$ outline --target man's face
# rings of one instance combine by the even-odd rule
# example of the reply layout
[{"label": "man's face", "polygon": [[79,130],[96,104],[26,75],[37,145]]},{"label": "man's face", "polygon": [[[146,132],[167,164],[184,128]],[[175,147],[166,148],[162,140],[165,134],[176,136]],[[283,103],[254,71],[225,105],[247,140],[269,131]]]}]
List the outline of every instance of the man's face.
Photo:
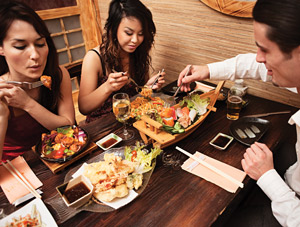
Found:
[{"label": "man's face", "polygon": [[268,25],[267,25],[254,21],[254,35],[257,47],[258,47],[256,61],[264,64],[268,70],[268,75],[272,76],[272,82],[277,85],[281,87],[296,87],[300,88],[300,46],[296,48],[292,51],[290,55],[285,54],[280,50],[278,46],[275,42],[271,41],[267,38],[267,33]]}]

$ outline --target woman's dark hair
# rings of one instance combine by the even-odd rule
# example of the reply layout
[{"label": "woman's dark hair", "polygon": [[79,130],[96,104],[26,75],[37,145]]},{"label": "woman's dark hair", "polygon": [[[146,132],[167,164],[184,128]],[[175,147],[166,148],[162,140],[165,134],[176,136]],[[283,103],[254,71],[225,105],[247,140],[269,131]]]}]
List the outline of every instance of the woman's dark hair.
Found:
[{"label": "woman's dark hair", "polygon": [[[35,11],[25,4],[21,2],[9,0],[1,0],[0,7],[0,46],[2,46],[4,40],[11,25],[15,20],[19,20],[24,21],[32,25],[40,36],[45,38],[49,49],[46,66],[44,70],[43,74],[51,76],[52,80],[52,84],[51,91],[42,85],[41,90],[41,99],[40,101],[43,106],[55,113],[57,113],[57,106],[59,98],[61,97],[60,86],[62,78],[62,73],[59,67],[58,58],[56,50],[55,45],[46,26],[44,22],[35,12]],[[0,56],[0,75],[6,74],[9,70],[6,60],[4,56]]]},{"label": "woman's dark hair", "polygon": [[268,39],[276,43],[279,47],[282,52],[286,54],[290,54],[292,50],[300,45],[300,0],[258,0],[255,5],[253,12],[253,17],[255,21],[268,25],[268,29],[267,34]]},{"label": "woman's dark hair", "polygon": [[138,0],[113,0],[110,4],[109,11],[109,15],[104,28],[105,31],[103,35],[101,48],[100,49],[101,54],[107,64],[108,69],[114,69],[117,71],[123,71],[121,64],[121,61],[119,56],[120,48],[117,37],[117,33],[119,25],[122,19],[126,17],[133,17],[137,19],[141,22],[143,31],[144,39],[140,46],[132,53],[130,55],[130,70],[134,69],[134,71],[129,71],[129,73],[134,79],[138,84],[143,85],[149,78],[149,68],[151,64],[151,58],[149,54],[151,48],[154,42],[154,38],[156,31],[156,29],[152,18],[152,14],[150,10]]}]

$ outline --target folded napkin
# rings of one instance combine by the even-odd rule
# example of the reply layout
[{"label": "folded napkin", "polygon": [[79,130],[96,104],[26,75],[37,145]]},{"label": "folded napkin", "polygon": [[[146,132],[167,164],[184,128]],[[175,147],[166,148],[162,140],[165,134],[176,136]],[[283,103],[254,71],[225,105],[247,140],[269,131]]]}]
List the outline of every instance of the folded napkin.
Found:
[{"label": "folded napkin", "polygon": [[[13,203],[24,196],[30,193],[31,192],[13,176],[4,166],[0,166],[0,183],[1,187],[7,198],[11,204]],[[11,161],[11,162],[14,166],[35,189],[39,188],[43,185],[42,183],[36,176],[22,156],[18,156],[18,157]]]},{"label": "folded napkin", "polygon": [[[232,193],[235,193],[239,187],[239,186],[235,184],[229,180],[223,177],[206,167],[202,165],[190,157],[189,159],[184,162],[182,166],[181,166],[183,170],[185,170],[202,178],[221,187],[226,190]],[[209,157],[197,151],[194,155],[199,158],[213,166],[217,168],[228,175],[232,177],[240,182],[242,182],[246,175],[246,173],[240,170],[229,165]]]}]

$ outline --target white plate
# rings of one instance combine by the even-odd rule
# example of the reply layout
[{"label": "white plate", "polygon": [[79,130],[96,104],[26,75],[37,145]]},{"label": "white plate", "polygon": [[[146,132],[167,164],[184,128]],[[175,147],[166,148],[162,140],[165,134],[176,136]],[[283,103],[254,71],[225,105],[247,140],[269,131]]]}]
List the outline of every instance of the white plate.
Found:
[{"label": "white plate", "polygon": [[[115,134],[114,133],[110,133],[110,134],[101,139],[96,142],[97,145],[104,150],[107,150],[111,148],[117,144],[122,141],[122,138],[121,138]],[[108,147],[103,147],[102,144],[110,139],[112,139],[112,138],[116,140],[116,142],[112,144]]]},{"label": "white plate", "polygon": [[35,199],[23,207],[9,215],[4,218],[0,220],[0,226],[4,226],[8,223],[11,223],[13,218],[19,218],[20,216],[24,217],[28,214],[31,214],[31,212],[33,204],[37,205],[36,206],[37,211],[39,212],[41,216],[41,220],[43,224],[43,226],[56,227],[57,227],[57,225],[54,219],[51,214],[48,210],[44,203],[39,199]]}]

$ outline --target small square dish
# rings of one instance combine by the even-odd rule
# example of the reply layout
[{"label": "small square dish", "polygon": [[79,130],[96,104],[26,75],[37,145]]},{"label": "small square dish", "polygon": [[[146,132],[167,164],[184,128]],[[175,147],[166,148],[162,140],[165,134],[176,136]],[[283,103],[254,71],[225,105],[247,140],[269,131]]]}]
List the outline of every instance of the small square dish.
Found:
[{"label": "small square dish", "polygon": [[121,138],[115,134],[113,133],[111,133],[108,135],[96,142],[97,145],[104,150],[108,150],[109,149],[117,144],[122,141],[122,138]]},{"label": "small square dish", "polygon": [[230,136],[222,133],[218,133],[209,143],[211,145],[220,150],[225,150],[233,140],[233,137]]},{"label": "small square dish", "polygon": [[82,175],[79,176],[61,185],[56,188],[58,192],[67,206],[70,207],[77,208],[83,205],[88,202],[91,198],[93,193],[94,187],[90,181],[89,179]]}]

